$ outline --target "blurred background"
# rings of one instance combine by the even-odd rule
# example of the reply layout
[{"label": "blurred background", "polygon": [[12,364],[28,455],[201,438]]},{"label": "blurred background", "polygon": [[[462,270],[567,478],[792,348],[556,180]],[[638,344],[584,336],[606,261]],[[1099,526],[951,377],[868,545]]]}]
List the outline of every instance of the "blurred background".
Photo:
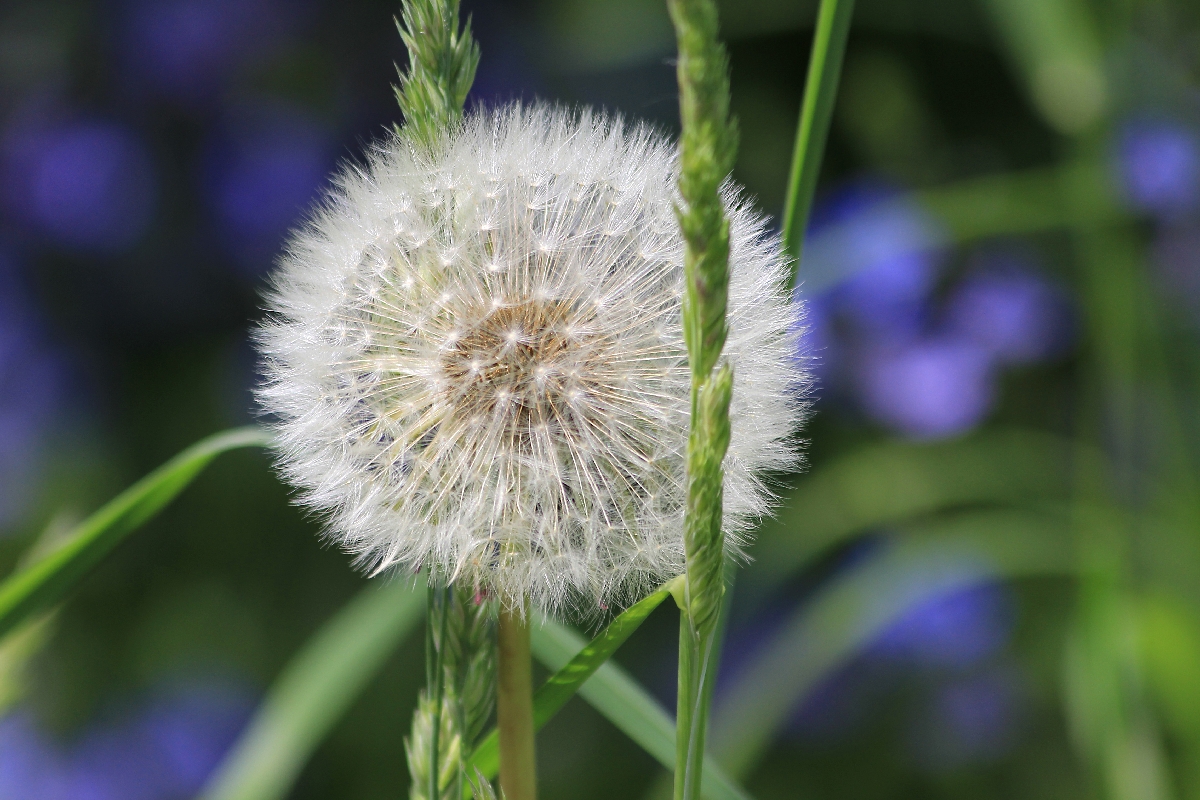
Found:
[{"label": "blurred background", "polygon": [[[778,476],[783,501],[736,580],[713,722],[712,751],[759,798],[1200,798],[1200,8],[1189,0],[858,0],[821,184],[799,274],[811,313],[804,343],[820,379],[806,474]],[[201,435],[254,421],[255,358],[248,341],[274,254],[333,169],[399,119],[390,87],[405,56],[392,22],[395,0],[8,0],[0,9],[0,560],[11,568],[36,538],[50,539]],[[124,543],[65,605],[0,644],[0,798],[193,798],[290,656],[366,582],[293,506],[260,452],[225,455],[159,517]],[[483,55],[470,104],[539,99],[604,106],[672,131],[678,128],[671,25],[659,0],[463,0]],[[812,0],[726,0],[721,5],[742,142],[735,175],[769,215],[780,214],[816,6]],[[292,798],[396,798],[408,794],[403,743],[424,665],[419,631],[395,653],[301,774]],[[538,739],[545,798],[651,797],[662,788],[658,764],[578,699]],[[673,709],[676,612],[661,607],[616,659]]]}]

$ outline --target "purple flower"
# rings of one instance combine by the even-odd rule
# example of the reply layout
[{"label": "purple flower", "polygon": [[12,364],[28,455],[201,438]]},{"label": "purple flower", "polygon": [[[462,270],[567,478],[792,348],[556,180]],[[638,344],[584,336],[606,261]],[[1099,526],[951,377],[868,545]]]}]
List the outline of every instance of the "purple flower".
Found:
[{"label": "purple flower", "polygon": [[979,763],[991,762],[1003,756],[1012,747],[1018,731],[1023,697],[1019,680],[1011,669],[997,668],[983,673],[949,680],[936,687],[932,699],[924,704],[910,731],[910,750],[920,765],[930,771],[940,772]]},{"label": "purple flower", "polygon": [[205,181],[209,206],[221,238],[241,269],[251,275],[258,275],[268,267],[280,248],[285,235],[307,210],[323,185],[331,163],[331,145],[326,131],[312,119],[298,112],[273,109],[235,120],[226,134],[213,145],[206,163]]},{"label": "purple flower", "polygon": [[986,349],[971,341],[943,335],[923,338],[897,347],[881,346],[865,353],[859,366],[858,385],[861,405],[869,416],[905,437],[922,440],[942,438],[964,433],[981,422],[991,409],[995,398],[995,378],[991,355]]},{"label": "purple flower", "polygon": [[139,728],[154,745],[153,752],[165,770],[164,786],[174,795],[191,796],[197,792],[237,737],[249,716],[253,699],[244,688],[221,683],[209,683],[192,686],[166,693],[152,701],[139,719]]},{"label": "purple flower", "polygon": [[244,726],[252,706],[252,698],[243,688],[227,683],[209,682],[178,687],[153,697],[141,707],[117,720],[91,726],[74,746],[66,747],[48,740],[27,715],[19,714],[0,721],[0,798],[27,797],[48,800],[168,800],[195,796]]},{"label": "purple flower", "polygon": [[922,666],[963,668],[977,664],[995,655],[1007,644],[1013,628],[1014,618],[1011,596],[1005,586],[990,582],[932,599],[907,612],[880,635],[870,650],[874,657]]},{"label": "purple flower", "polygon": [[859,331],[872,338],[896,340],[910,338],[918,333],[924,323],[928,299],[936,277],[935,261],[931,254],[924,252],[896,253],[889,258],[876,261],[847,280],[836,289],[837,300],[842,312],[854,322]]},{"label": "purple flower", "polygon": [[806,243],[800,275],[806,293],[832,292],[838,311],[851,319],[859,329],[876,338],[910,337],[921,327],[925,306],[934,287],[944,237],[937,222],[918,205],[877,187],[852,185],[821,210]]},{"label": "purple flower", "polygon": [[1167,296],[1185,310],[1192,312],[1194,322],[1200,319],[1200,226],[1192,224],[1165,226],[1160,230],[1158,240],[1154,243],[1153,252],[1157,276]]},{"label": "purple flower", "polygon": [[42,800],[66,800],[70,797],[68,770],[60,752],[42,733],[26,713],[16,713],[0,718],[0,798],[38,798]]},{"label": "purple flower", "polygon": [[1134,208],[1161,216],[1171,217],[1194,208],[1200,196],[1200,140],[1195,131],[1176,122],[1160,119],[1139,119],[1127,124],[1121,134],[1117,146],[1117,159],[1120,176],[1127,199]]},{"label": "purple flower", "polygon": [[119,252],[135,244],[147,230],[155,208],[157,191],[154,164],[146,144],[135,131],[115,121],[103,119],[82,119],[59,124],[26,126],[8,133],[5,145],[4,194],[14,216],[53,242],[73,251]]},{"label": "purple flower", "polygon": [[878,665],[863,659],[856,659],[822,679],[803,700],[788,720],[786,733],[810,746],[835,743],[844,740],[856,732],[879,706],[888,690],[894,687],[896,676],[880,669]]},{"label": "purple flower", "polygon": [[40,453],[49,427],[60,408],[63,398],[64,371],[60,356],[48,342],[33,310],[33,301],[27,294],[18,277],[16,259],[11,253],[0,249],[0,525],[8,524],[20,515],[28,503],[32,484],[37,478]]},{"label": "purple flower", "polygon": [[280,32],[294,15],[284,14],[272,0],[131,0],[121,16],[117,40],[129,78],[137,87],[181,104],[204,102],[219,94],[231,76],[249,61],[262,58],[280,38]]},{"label": "purple flower", "polygon": [[954,288],[946,303],[946,321],[949,328],[978,344],[1002,364],[1025,364],[1035,362],[1061,353],[1070,342],[1072,318],[1069,302],[1064,292],[1050,284],[1036,272],[1002,256],[985,260],[981,267],[970,273]]}]

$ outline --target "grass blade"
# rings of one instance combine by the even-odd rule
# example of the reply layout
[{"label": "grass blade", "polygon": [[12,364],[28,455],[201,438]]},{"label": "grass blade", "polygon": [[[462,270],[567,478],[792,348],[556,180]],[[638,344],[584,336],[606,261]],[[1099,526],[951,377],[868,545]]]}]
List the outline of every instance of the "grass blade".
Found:
[{"label": "grass blade", "polygon": [[816,188],[833,111],[844,52],[854,5],[853,0],[822,0],[818,15],[790,171],[782,225],[782,236],[787,253],[794,259],[790,284],[794,285],[802,251],[803,238]]},{"label": "grass blade", "polygon": [[[579,689],[579,695],[669,770],[675,767],[675,722],[664,708],[625,671],[613,663],[604,663]],[[532,644],[534,655],[551,669],[562,669],[586,643],[581,636],[563,624],[546,619],[542,624],[534,627]],[[705,756],[703,770],[703,796],[709,800],[749,800],[749,795],[732,781],[710,756]]]},{"label": "grass blade", "polygon": [[[535,729],[541,729],[613,654],[644,621],[669,595],[670,591],[664,587],[635,604],[611,621],[592,641],[582,648],[538,689],[533,700]],[[477,770],[486,778],[495,778],[499,767],[498,731],[492,730],[471,755],[470,770]]]},{"label": "grass blade", "polygon": [[1087,458],[1100,468],[1099,453],[1075,450],[1065,439],[1037,432],[1012,429],[986,432],[960,440],[933,445],[891,442],[869,446],[816,469],[786,495],[776,516],[763,522],[754,551],[755,559],[747,568],[751,576],[741,584],[742,599],[751,601],[766,594],[824,550],[866,530],[903,522],[935,512],[981,504],[1028,506],[1039,503],[1064,501],[1069,494],[1072,458]]},{"label": "grass blade", "polygon": [[1070,573],[1075,567],[1067,523],[1047,516],[1008,511],[973,512],[909,531],[898,543],[854,568],[794,613],[778,635],[743,673],[714,714],[712,750],[735,776],[744,776],[756,765],[791,710],[824,678],[850,659],[908,609],[946,593],[974,585],[982,579]]},{"label": "grass blade", "polygon": [[399,581],[382,586],[370,585],[319,630],[285,668],[244,733],[208,783],[200,800],[278,800],[286,796],[311,754],[366,686],[390,655],[421,618],[425,605],[425,591]]},{"label": "grass blade", "polygon": [[1125,212],[1113,197],[1109,167],[1105,161],[1081,161],[1066,165],[984,175],[920,190],[909,196],[931,210],[944,225],[952,241],[959,244],[987,238],[1032,234],[1055,230],[1111,225],[1125,220]]},{"label": "grass blade", "polygon": [[0,637],[7,633],[31,614],[47,608],[61,599],[126,536],[151,518],[184,489],[217,455],[238,448],[268,445],[271,435],[260,429],[247,427],[223,432],[204,439],[188,448],[120,494],[82,522],[66,540],[45,556],[7,579],[0,586]]}]

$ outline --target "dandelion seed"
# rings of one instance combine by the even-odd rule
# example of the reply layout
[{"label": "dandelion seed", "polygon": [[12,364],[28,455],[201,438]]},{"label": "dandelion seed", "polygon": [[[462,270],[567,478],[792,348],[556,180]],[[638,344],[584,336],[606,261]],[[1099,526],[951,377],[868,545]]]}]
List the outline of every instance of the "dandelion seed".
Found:
[{"label": "dandelion seed", "polygon": [[[275,276],[269,318],[258,335],[268,378],[258,397],[277,422],[280,470],[301,490],[301,503],[328,516],[328,534],[371,571],[419,564],[512,605],[528,597],[543,608],[602,608],[627,601],[684,569],[683,525],[690,377],[681,325],[684,247],[674,219],[676,158],[671,143],[643,128],[600,114],[516,106],[471,117],[427,150],[396,136],[375,147],[364,167],[344,169],[328,199],[292,240]],[[733,187],[725,191],[731,223],[730,331],[724,351],[736,374],[724,504],[729,547],[740,554],[747,530],[772,502],[760,473],[796,465],[798,431],[809,383],[793,359],[798,311],[783,288],[786,270],[779,242]]]}]

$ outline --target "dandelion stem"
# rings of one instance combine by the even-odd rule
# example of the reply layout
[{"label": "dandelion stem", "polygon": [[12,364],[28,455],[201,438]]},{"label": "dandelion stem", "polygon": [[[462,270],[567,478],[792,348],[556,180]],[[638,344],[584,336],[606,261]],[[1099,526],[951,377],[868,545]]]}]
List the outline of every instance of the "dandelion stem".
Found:
[{"label": "dandelion stem", "polygon": [[500,786],[505,800],[536,800],[536,757],[535,753],[530,638],[527,610],[502,608],[500,612],[497,631],[498,651],[497,678],[497,725],[499,736],[500,768]]}]

